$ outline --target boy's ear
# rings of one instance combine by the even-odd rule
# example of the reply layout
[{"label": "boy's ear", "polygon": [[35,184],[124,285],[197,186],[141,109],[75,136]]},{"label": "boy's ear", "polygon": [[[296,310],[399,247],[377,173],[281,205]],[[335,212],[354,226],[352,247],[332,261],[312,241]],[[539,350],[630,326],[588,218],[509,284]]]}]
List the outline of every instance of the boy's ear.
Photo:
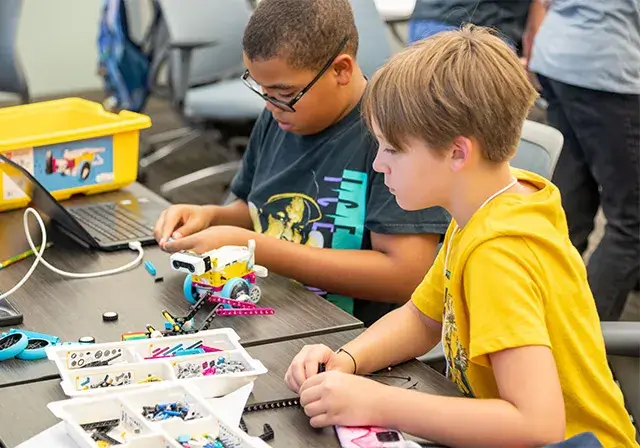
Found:
[{"label": "boy's ear", "polygon": [[345,85],[349,83],[354,70],[355,61],[350,55],[344,54],[340,54],[335,60],[331,69],[336,77],[337,82],[341,85]]},{"label": "boy's ear", "polygon": [[450,155],[452,167],[453,171],[458,171],[464,167],[470,159],[472,151],[473,144],[470,138],[460,136],[455,138],[451,146],[451,151]]}]

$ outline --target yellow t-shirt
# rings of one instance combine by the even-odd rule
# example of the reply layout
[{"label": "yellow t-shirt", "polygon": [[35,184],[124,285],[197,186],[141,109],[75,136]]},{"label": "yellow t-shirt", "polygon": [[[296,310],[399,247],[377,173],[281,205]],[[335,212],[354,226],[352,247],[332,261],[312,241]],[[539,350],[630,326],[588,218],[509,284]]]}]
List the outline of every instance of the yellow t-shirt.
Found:
[{"label": "yellow t-shirt", "polygon": [[454,221],[449,228],[443,245],[432,268],[413,294],[412,301],[425,314],[436,321],[443,322],[443,346],[447,358],[448,374],[466,396],[482,398],[498,398],[499,394],[489,359],[490,354],[506,349],[532,345],[543,345],[551,348],[556,362],[565,403],[567,438],[585,431],[592,431],[605,447],[636,447],[635,430],[624,407],[622,393],[613,378],[607,363],[600,323],[582,259],[569,240],[567,226],[559,192],[555,186],[540,176],[522,170],[512,169],[514,176],[536,186],[539,191],[526,195],[511,193],[501,194],[477,211],[463,229],[459,229],[450,242]]}]

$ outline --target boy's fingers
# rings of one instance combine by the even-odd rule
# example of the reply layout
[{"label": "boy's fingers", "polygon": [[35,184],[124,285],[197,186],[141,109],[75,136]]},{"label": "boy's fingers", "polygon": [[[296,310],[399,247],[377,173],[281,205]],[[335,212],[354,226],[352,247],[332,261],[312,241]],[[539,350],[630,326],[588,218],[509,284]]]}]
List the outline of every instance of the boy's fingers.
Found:
[{"label": "boy's fingers", "polygon": [[181,215],[179,211],[170,209],[168,209],[164,214],[162,225],[161,238],[161,242],[166,242],[170,236],[171,236],[181,219]]},{"label": "boy's fingers", "polygon": [[162,231],[164,223],[164,218],[166,213],[165,209],[160,215],[154,226],[153,232],[155,240],[156,239],[159,243],[162,237]]},{"label": "boy's fingers", "polygon": [[323,391],[321,386],[315,385],[315,386],[306,388],[300,391],[300,405],[305,407],[313,403],[321,400]]},{"label": "boy's fingers", "polygon": [[176,252],[184,250],[193,250],[198,242],[198,238],[194,235],[172,240],[164,244],[164,249],[169,252]]},{"label": "boy's fingers", "polygon": [[293,392],[298,393],[300,388],[300,386],[295,380],[291,372],[291,366],[285,375],[285,381],[288,386]]},{"label": "boy's fingers", "polygon": [[199,224],[193,220],[189,220],[183,225],[177,228],[171,235],[174,239],[182,238],[193,234],[201,230]]}]

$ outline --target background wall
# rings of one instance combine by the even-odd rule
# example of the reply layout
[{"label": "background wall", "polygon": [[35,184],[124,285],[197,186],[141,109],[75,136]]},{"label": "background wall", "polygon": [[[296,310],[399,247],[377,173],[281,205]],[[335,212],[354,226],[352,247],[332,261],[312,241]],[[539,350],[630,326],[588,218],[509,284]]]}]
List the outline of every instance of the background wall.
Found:
[{"label": "background wall", "polygon": [[[97,34],[103,0],[23,0],[23,9],[18,31],[17,48],[27,77],[32,98],[37,99],[43,97],[60,97],[70,94],[93,90],[98,91],[102,90],[102,81],[96,73],[97,63]],[[140,38],[152,15],[151,0],[127,0],[127,9],[133,37]],[[398,50],[401,46],[388,34],[394,50]],[[15,97],[0,92],[0,101]],[[402,35],[406,34],[406,27],[400,26]]]},{"label": "background wall", "polygon": [[[28,81],[32,97],[53,96],[62,96],[76,92],[102,89],[101,79],[96,75],[97,59],[97,33],[103,0],[23,0],[23,9],[18,32],[17,47]],[[147,0],[128,0],[132,23],[141,23],[150,17]],[[9,95],[0,94],[0,99],[9,98]]]},{"label": "background wall", "polygon": [[101,89],[101,81],[96,72],[97,50],[96,40],[102,0],[25,0],[18,33],[17,47],[27,76],[32,96],[37,97],[63,94],[81,90]]}]

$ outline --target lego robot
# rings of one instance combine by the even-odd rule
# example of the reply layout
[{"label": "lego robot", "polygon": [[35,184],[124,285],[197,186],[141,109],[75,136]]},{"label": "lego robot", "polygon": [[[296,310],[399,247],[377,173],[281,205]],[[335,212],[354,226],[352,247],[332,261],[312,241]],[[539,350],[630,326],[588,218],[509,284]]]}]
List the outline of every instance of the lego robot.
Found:
[{"label": "lego robot", "polygon": [[243,302],[257,303],[261,296],[261,290],[255,283],[257,277],[265,277],[269,274],[266,268],[255,264],[255,240],[250,240],[247,246],[226,246],[201,254],[185,251],[171,254],[171,269],[189,274],[185,278],[183,288],[184,295],[190,303],[195,304],[206,295]]}]

